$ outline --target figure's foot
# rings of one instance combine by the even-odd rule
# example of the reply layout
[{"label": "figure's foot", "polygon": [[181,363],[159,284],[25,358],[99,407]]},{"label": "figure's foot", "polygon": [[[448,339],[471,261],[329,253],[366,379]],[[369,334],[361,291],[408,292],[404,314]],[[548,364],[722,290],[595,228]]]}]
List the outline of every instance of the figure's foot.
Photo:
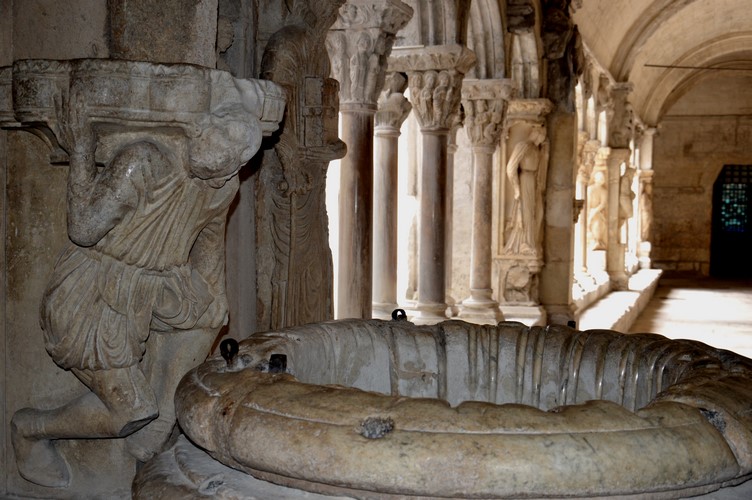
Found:
[{"label": "figure's foot", "polygon": [[164,450],[165,446],[171,435],[175,424],[173,420],[159,418],[154,420],[144,427],[125,438],[127,451],[135,458],[141,462],[145,463],[157,454]]},{"label": "figure's foot", "polygon": [[34,410],[24,409],[17,412],[11,420],[11,439],[15,453],[18,470],[21,476],[32,483],[51,488],[64,488],[70,484],[70,474],[68,466],[63,457],[59,454],[52,441],[48,439],[32,439],[25,437],[24,430],[30,429],[30,422],[34,417]]}]

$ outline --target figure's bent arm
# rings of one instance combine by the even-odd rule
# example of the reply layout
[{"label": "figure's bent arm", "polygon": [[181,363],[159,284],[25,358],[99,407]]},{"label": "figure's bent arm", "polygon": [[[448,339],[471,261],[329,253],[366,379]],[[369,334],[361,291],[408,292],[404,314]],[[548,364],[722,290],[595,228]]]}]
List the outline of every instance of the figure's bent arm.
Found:
[{"label": "figure's bent arm", "polygon": [[68,233],[71,240],[81,246],[93,246],[116,225],[121,222],[137,202],[137,195],[130,177],[136,175],[137,165],[120,165],[115,162],[99,171],[95,163],[93,153],[82,153],[74,152],[71,156],[70,169],[68,181]]}]

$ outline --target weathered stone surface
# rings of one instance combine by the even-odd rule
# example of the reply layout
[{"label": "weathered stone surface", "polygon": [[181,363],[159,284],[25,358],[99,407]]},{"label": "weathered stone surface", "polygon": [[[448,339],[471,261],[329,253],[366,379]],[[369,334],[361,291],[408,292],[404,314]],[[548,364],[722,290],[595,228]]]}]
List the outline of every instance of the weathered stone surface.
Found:
[{"label": "weathered stone surface", "polygon": [[345,144],[338,138],[338,85],[336,80],[329,78],[330,66],[325,47],[327,31],[335,20],[343,0],[296,2],[286,24],[272,35],[266,47],[261,64],[261,77],[277,83],[287,91],[289,103],[280,135],[273,148],[264,152],[261,168],[256,177],[256,245],[257,329],[262,331],[329,319],[333,317],[333,283],[331,251],[328,240],[328,219],[325,203],[326,171],[331,160],[341,158],[346,152]]},{"label": "weathered stone surface", "polygon": [[109,441],[102,449],[128,450],[130,467],[153,456],[166,443],[175,421],[171,396],[182,374],[206,356],[220,326],[228,320],[224,286],[224,227],[228,207],[237,190],[236,174],[258,149],[262,136],[275,131],[285,105],[283,90],[269,82],[233,79],[228,73],[191,66],[82,59],[74,61],[33,60],[17,62],[12,68],[13,92],[12,113],[19,126],[47,130],[39,134],[64,151],[70,164],[67,187],[67,223],[69,239],[56,265],[42,301],[41,318],[46,350],[60,367],[71,371],[89,390],[66,405],[52,410],[25,408],[16,412],[11,422],[11,437],[19,472],[26,480],[45,487],[66,488],[73,482],[90,483],[98,468],[82,464],[75,452],[67,457],[57,445],[60,439],[127,438]]},{"label": "weathered stone surface", "polygon": [[[627,335],[608,331],[579,332],[565,327],[530,328],[517,323],[503,323],[496,328],[451,321],[431,327],[417,327],[405,322],[342,321],[256,335],[241,344],[238,365],[230,369],[223,359],[210,360],[186,377],[175,395],[180,424],[191,439],[220,461],[260,477],[313,491],[340,492],[362,498],[381,494],[498,498],[502,497],[637,494],[659,497],[668,489],[681,495],[706,492],[752,472],[752,423],[750,419],[752,360],[691,341],[672,341],[654,334]],[[379,439],[366,439],[357,432],[360,425],[371,416],[394,421],[394,429]],[[270,374],[264,368],[272,354],[286,354],[288,374]]]},{"label": "weathered stone surface", "polygon": [[112,58],[167,63],[190,63],[210,67],[216,66],[217,16],[218,0],[164,0],[157,2],[146,0],[109,0],[110,52]]}]

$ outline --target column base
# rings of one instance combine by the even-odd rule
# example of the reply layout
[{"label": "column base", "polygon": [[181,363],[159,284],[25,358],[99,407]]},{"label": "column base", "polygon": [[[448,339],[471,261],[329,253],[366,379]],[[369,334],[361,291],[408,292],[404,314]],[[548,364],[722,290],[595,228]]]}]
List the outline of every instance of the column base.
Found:
[{"label": "column base", "polygon": [[503,305],[501,307],[504,317],[504,321],[514,321],[522,323],[528,326],[546,326],[547,313],[542,306],[525,306]]},{"label": "column base", "polygon": [[470,323],[481,324],[490,324],[495,325],[504,320],[504,316],[501,311],[497,302],[491,298],[492,291],[490,290],[471,290],[471,297],[464,300],[460,305],[459,318]]},{"label": "column base", "polygon": [[372,305],[372,318],[376,319],[387,320],[392,320],[392,312],[396,309],[400,308],[398,304],[394,303],[375,303],[375,301]]},{"label": "column base", "polygon": [[610,284],[612,291],[625,291],[629,290],[629,277],[625,271],[619,271],[617,272],[609,272],[609,278]]},{"label": "column base", "polygon": [[548,325],[566,325],[570,322],[576,320],[575,316],[574,305],[554,304],[544,306],[547,316],[546,320]]},{"label": "column base", "polygon": [[446,316],[447,305],[443,303],[421,303],[419,302],[416,308],[417,312],[416,316],[412,319],[412,322],[417,325],[432,325],[449,319]]},{"label": "column base", "polygon": [[447,309],[446,314],[448,318],[452,318],[458,316],[460,310],[458,305],[455,299],[451,295],[447,295],[446,299],[447,303]]},{"label": "column base", "polygon": [[650,256],[652,247],[651,242],[647,241],[639,242],[637,255],[640,269],[650,269],[652,266],[652,261]]}]

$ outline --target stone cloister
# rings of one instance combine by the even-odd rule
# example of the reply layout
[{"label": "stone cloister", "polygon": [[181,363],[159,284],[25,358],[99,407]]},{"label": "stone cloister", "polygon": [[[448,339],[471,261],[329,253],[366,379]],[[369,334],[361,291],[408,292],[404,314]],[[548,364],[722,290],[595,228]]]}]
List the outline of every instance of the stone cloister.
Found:
[{"label": "stone cloister", "polygon": [[[175,441],[173,395],[182,376],[217,350],[221,340],[336,319],[388,319],[400,307],[415,325],[433,325],[452,318],[483,326],[514,320],[529,326],[564,325],[628,330],[663,275],[704,277],[743,261],[752,241],[716,238],[728,198],[721,194],[724,166],[752,166],[752,10],[741,0],[71,0],[0,0],[0,255],[3,261],[0,378],[0,496],[39,498],[126,498],[139,467]],[[117,406],[99,393],[115,382],[93,380],[113,364],[121,370],[135,369],[151,390]],[[100,329],[137,328],[140,320],[144,335],[125,347],[97,338]],[[64,332],[89,321],[90,337],[79,341],[95,351],[97,360],[71,360],[78,341]],[[112,316],[79,319],[90,298],[92,289],[104,297]],[[633,294],[602,322],[587,315],[609,298],[627,292]],[[159,294],[148,280],[169,282],[170,298]],[[140,311],[165,309],[157,327]],[[56,442],[58,456],[32,447]],[[115,413],[121,427],[96,426]],[[174,220],[189,221],[182,231],[173,228]],[[133,174],[144,163],[155,173]]]}]

